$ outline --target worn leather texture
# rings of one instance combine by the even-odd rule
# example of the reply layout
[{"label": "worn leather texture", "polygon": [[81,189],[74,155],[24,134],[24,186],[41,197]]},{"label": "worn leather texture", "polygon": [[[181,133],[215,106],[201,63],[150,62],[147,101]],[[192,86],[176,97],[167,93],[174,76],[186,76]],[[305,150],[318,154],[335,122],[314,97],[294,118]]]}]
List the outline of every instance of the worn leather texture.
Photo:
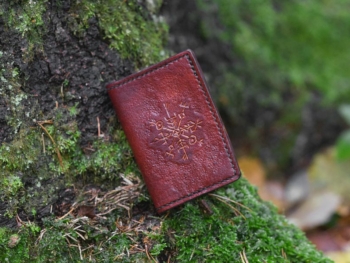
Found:
[{"label": "worn leather texture", "polygon": [[109,95],[132,150],[156,209],[160,213],[236,180],[240,177],[240,171],[235,158],[229,138],[211,98],[200,68],[192,52],[187,50],[159,63],[126,78],[107,85]]}]

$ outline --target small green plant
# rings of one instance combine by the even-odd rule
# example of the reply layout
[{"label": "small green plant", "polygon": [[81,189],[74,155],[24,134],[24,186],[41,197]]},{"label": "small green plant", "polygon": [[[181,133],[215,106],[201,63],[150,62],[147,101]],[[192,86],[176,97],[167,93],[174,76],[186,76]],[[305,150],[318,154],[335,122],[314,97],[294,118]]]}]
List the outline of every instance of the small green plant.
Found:
[{"label": "small green plant", "polygon": [[159,256],[164,250],[167,246],[167,244],[165,243],[158,243],[156,244],[155,244],[152,248],[150,252],[151,255],[155,257]]},{"label": "small green plant", "polygon": [[2,179],[0,185],[2,186],[0,187],[5,195],[15,196],[18,192],[19,190],[23,188],[23,184],[21,180],[18,176],[11,175]]},{"label": "small green plant", "polygon": [[35,208],[33,208],[32,207],[31,212],[34,217],[37,215],[37,212]]},{"label": "small green plant", "polygon": [[73,106],[69,108],[69,113],[70,111],[71,116],[76,116],[78,113],[79,112],[77,107],[78,105],[78,103]]},{"label": "small green plant", "polygon": [[64,86],[62,87],[67,87],[69,84],[69,80],[67,79],[65,79],[62,84]]},{"label": "small green plant", "polygon": [[39,233],[41,229],[39,226],[32,222],[28,222],[27,224],[26,222],[26,227],[29,229],[31,234],[35,235],[39,234]]},{"label": "small green plant", "polygon": [[6,211],[4,215],[10,218],[12,218],[17,214],[17,210],[20,204],[20,197],[24,195],[21,191],[24,187],[22,182],[20,178],[17,176],[12,175],[6,176],[1,179],[0,180],[0,187],[1,191],[0,196],[0,202],[3,201],[7,203]]}]

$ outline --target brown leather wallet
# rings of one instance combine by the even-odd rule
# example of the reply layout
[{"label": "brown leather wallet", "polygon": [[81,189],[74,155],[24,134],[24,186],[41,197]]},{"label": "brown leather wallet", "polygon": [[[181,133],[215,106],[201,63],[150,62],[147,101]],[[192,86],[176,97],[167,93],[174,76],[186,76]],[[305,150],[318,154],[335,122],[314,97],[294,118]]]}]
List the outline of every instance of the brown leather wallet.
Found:
[{"label": "brown leather wallet", "polygon": [[201,70],[192,52],[187,50],[137,73],[107,85],[107,89],[117,115],[124,130],[157,211],[160,213],[236,180],[240,177],[240,171],[233,152],[229,138],[210,96]]}]

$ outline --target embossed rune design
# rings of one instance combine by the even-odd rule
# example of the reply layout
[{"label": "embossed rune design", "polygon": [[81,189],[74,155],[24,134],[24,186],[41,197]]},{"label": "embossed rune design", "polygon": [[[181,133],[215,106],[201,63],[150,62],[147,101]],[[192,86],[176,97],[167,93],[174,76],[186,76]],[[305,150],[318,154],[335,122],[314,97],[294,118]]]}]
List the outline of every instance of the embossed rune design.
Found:
[{"label": "embossed rune design", "polygon": [[169,112],[167,104],[163,104],[166,115],[163,119],[157,120],[153,120],[149,122],[150,126],[156,131],[156,135],[151,142],[160,148],[163,149],[165,157],[169,158],[175,161],[185,161],[189,160],[189,153],[193,151],[196,146],[203,146],[203,138],[201,138],[202,120],[196,117],[195,118],[188,116],[194,114],[187,114],[190,109],[189,104],[181,103],[177,112]]}]

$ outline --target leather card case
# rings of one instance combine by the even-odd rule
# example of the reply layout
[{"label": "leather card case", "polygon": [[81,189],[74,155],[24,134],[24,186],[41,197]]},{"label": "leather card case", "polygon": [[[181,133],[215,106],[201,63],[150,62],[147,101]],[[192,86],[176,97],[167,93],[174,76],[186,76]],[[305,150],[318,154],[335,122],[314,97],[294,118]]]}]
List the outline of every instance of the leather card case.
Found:
[{"label": "leather card case", "polygon": [[156,209],[160,213],[234,181],[240,177],[240,172],[229,138],[211,98],[201,70],[192,52],[187,50],[130,76],[107,85],[107,89],[118,118],[122,126],[132,150]]}]

